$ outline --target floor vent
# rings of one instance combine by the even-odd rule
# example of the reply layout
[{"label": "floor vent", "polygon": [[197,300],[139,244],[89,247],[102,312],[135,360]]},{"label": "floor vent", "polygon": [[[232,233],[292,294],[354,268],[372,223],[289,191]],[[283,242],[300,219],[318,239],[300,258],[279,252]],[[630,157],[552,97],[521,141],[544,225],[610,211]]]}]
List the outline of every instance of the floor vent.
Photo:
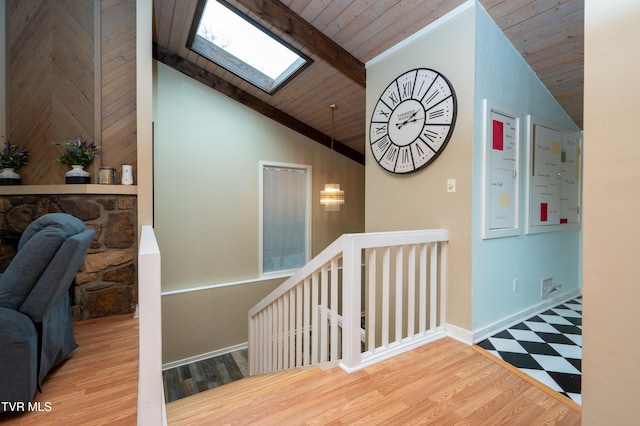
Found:
[{"label": "floor vent", "polygon": [[549,277],[543,278],[541,280],[541,298],[545,299],[545,298],[549,297],[549,295],[560,287],[555,285],[553,276]]}]

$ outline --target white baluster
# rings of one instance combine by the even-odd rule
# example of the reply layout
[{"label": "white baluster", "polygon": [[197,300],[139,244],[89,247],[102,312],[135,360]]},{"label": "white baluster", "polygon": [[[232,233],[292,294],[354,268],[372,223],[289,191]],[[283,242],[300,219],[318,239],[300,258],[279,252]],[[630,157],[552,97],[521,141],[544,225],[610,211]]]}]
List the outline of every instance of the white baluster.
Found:
[{"label": "white baluster", "polygon": [[416,282],[415,278],[416,266],[416,245],[414,244],[410,246],[408,256],[408,288],[407,303],[408,307],[407,312],[407,337],[413,338],[415,334],[415,300]]},{"label": "white baluster", "polygon": [[288,322],[288,318],[289,294],[287,291],[282,298],[282,303],[278,306],[282,310],[280,314],[281,322],[281,335],[279,339],[280,343],[280,352],[279,356],[281,359],[281,363],[279,363],[279,369],[284,369],[288,368],[288,329],[289,327]]},{"label": "white baluster", "polygon": [[376,292],[377,287],[376,283],[377,253],[377,249],[373,248],[368,250],[368,261],[369,271],[367,291],[368,291],[368,304],[366,312],[366,335],[368,342],[368,350],[373,353],[375,349],[376,337]]},{"label": "white baluster", "polygon": [[320,332],[319,337],[320,343],[319,345],[320,349],[319,362],[323,363],[328,361],[328,311],[328,280],[329,282],[328,264],[324,264],[321,269],[321,278],[320,301]]},{"label": "white baluster", "polygon": [[382,342],[381,346],[386,349],[389,345],[389,341],[390,299],[390,247],[386,247],[383,249],[382,282]]},{"label": "white baluster", "polygon": [[331,349],[330,360],[333,361],[338,360],[338,311],[339,313],[338,304],[338,296],[339,272],[338,263],[339,257],[334,257],[331,262],[330,293],[331,303],[330,307],[331,311],[330,336],[331,336],[330,351]]},{"label": "white baluster", "polygon": [[304,302],[303,306],[304,320],[304,340],[303,344],[304,350],[303,365],[305,366],[310,365],[311,345],[311,341],[310,337],[311,329],[310,319],[311,313],[311,307],[310,302],[311,290],[310,286],[311,278],[307,277],[304,281]]},{"label": "white baluster", "polygon": [[298,284],[296,287],[296,359],[295,366],[300,368],[303,364],[302,352],[303,344],[303,335],[305,326],[303,323],[303,303],[302,299],[303,295],[303,284]]},{"label": "white baluster", "polygon": [[432,243],[430,250],[431,251],[430,268],[431,274],[429,282],[430,294],[429,301],[430,299],[430,311],[429,330],[434,331],[436,327],[438,299],[437,297],[438,281],[438,243]]},{"label": "white baluster", "polygon": [[419,288],[420,286],[419,295],[419,330],[420,334],[424,334],[426,330],[426,326],[427,308],[426,304],[427,298],[427,244],[421,244],[420,249],[420,267]]},{"label": "white baluster", "polygon": [[403,278],[404,248],[400,246],[396,248],[396,277],[395,281],[396,295],[395,320],[395,342],[401,343],[402,339],[403,315]]},{"label": "white baluster", "polygon": [[296,285],[289,293],[289,321],[288,336],[289,360],[287,368],[295,368],[295,354],[296,324],[295,322],[296,318]]},{"label": "white baluster", "polygon": [[447,283],[446,279],[447,257],[447,250],[448,242],[444,241],[444,242],[439,243],[441,247],[440,260],[440,326],[445,328],[446,322],[446,287]]},{"label": "white baluster", "polygon": [[319,272],[315,271],[312,275],[311,314],[311,328],[312,338],[311,359],[311,363],[314,364],[318,363],[319,355],[318,341],[320,332],[318,322],[318,301],[319,297],[318,293],[319,289]]}]

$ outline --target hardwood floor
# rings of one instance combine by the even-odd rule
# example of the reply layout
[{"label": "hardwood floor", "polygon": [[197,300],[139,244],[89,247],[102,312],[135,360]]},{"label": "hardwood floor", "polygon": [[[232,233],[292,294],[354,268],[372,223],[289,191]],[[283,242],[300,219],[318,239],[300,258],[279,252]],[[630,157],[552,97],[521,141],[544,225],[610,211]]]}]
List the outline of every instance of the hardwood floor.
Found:
[{"label": "hardwood floor", "polygon": [[[348,374],[338,368],[326,370],[311,368],[246,378],[166,404],[169,425],[201,425],[234,423],[270,425],[303,424],[458,424],[481,425],[546,424],[579,425],[581,421],[581,408],[571,400],[544,387],[481,349],[446,338],[356,373]],[[138,351],[138,321],[128,315],[75,323],[76,339],[80,346],[69,359],[49,375],[35,401],[40,402],[43,410],[15,415],[0,415],[0,423],[11,425],[136,425]]]},{"label": "hardwood floor", "polygon": [[348,374],[339,368],[323,371],[319,367],[246,378],[166,404],[169,425],[244,424],[279,425],[290,424],[329,424],[333,425],[370,424],[418,424],[525,425],[548,424],[577,425],[581,424],[581,408],[571,400],[546,388],[477,347],[470,347],[449,338],[446,338],[353,374]]},{"label": "hardwood floor", "polygon": [[42,393],[38,392],[34,401],[39,402],[41,410],[16,414],[0,414],[0,423],[8,425],[36,425],[40,426],[55,425],[135,425],[137,413],[138,345],[138,320],[126,315],[77,322],[73,325],[78,346],[71,357],[49,374],[42,385]]}]

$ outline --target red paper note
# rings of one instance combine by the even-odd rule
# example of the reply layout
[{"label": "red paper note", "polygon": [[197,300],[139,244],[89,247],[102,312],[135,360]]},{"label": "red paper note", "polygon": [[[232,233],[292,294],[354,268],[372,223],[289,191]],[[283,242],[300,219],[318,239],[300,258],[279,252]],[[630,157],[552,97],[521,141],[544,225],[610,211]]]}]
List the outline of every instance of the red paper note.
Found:
[{"label": "red paper note", "polygon": [[492,135],[492,146],[494,150],[498,150],[503,151],[504,141],[503,137],[504,133],[504,123],[497,120],[493,120],[492,126],[493,128]]}]

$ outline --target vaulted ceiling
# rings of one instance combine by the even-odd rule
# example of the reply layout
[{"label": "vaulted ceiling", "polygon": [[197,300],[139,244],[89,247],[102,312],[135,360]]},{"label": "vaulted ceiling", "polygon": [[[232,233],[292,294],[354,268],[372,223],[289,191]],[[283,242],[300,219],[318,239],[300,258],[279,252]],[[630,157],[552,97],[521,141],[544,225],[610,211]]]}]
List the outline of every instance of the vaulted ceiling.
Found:
[{"label": "vaulted ceiling", "polygon": [[[365,90],[366,82],[365,63],[462,4],[465,0],[236,0],[226,1],[313,59],[314,63],[272,96],[267,94],[187,48],[187,40],[198,0],[154,0],[154,58],[178,70],[295,130],[327,146],[331,144],[331,136],[335,137],[336,150],[357,161],[364,162],[366,125],[365,108]],[[582,128],[583,101],[584,0],[479,0],[483,6],[576,124]],[[331,104],[337,105],[334,130],[331,124]]]}]

